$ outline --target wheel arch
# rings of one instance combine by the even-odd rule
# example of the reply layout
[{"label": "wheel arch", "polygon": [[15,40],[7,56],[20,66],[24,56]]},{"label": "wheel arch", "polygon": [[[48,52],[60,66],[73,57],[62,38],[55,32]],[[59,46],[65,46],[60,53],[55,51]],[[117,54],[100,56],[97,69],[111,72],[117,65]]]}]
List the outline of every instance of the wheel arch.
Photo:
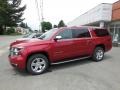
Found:
[{"label": "wheel arch", "polygon": [[105,46],[104,44],[99,44],[95,46],[95,48],[98,47],[102,47],[104,51],[106,51]]},{"label": "wheel arch", "polygon": [[48,60],[49,64],[50,62],[50,58],[48,53],[44,51],[36,51],[38,52],[33,52],[28,55],[26,59],[26,65],[28,61],[31,56],[37,54],[41,54],[46,56]]}]

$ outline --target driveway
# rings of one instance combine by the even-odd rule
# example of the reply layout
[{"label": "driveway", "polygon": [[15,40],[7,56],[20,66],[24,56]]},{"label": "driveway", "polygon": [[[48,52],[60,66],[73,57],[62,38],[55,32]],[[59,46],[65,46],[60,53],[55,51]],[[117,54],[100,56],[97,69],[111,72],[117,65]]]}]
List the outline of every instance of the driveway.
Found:
[{"label": "driveway", "polygon": [[0,90],[120,90],[120,48],[113,48],[111,51],[105,54],[105,58],[103,61],[99,62],[95,62],[90,59],[90,60],[88,59],[72,62],[64,64],[51,66],[49,70],[45,73],[41,75],[35,75],[37,76],[29,75],[28,73],[14,69],[13,69],[9,63],[8,58],[8,50],[4,50],[5,52],[0,54]]}]

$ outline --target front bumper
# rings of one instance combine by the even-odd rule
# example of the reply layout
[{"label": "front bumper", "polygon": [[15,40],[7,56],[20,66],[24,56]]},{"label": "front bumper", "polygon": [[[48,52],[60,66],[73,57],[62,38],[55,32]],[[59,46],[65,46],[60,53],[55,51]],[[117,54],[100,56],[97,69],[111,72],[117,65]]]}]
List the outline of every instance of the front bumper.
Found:
[{"label": "front bumper", "polygon": [[20,55],[16,56],[7,56],[9,57],[9,61],[12,66],[17,68],[21,70],[25,70],[26,66],[26,63],[24,57],[23,57]]}]

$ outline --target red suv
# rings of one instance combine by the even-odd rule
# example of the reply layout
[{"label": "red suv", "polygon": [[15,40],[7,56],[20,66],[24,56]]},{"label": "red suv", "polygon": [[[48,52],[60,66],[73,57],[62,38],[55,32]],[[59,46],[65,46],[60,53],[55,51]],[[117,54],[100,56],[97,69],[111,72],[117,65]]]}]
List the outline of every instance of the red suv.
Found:
[{"label": "red suv", "polygon": [[95,61],[99,61],[103,60],[104,56],[104,53],[108,51],[112,48],[112,42],[111,37],[109,33],[106,29],[102,28],[94,27],[80,26],[82,27],[67,27],[55,29],[53,29],[41,35],[39,39],[32,39],[22,43],[16,44],[10,47],[9,62],[10,60],[11,65],[23,70],[25,69],[32,74],[38,75],[46,71],[47,70],[49,65],[63,63],[78,60],[93,57],[91,58]]}]

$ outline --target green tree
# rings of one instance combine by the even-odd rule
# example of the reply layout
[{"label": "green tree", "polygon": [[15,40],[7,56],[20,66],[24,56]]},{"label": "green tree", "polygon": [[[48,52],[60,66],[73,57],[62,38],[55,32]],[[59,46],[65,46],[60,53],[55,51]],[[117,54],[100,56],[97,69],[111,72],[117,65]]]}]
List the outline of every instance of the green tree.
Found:
[{"label": "green tree", "polygon": [[23,28],[27,27],[26,26],[26,24],[22,22],[21,22],[19,26]]},{"label": "green tree", "polygon": [[63,20],[61,20],[58,25],[58,27],[65,27],[66,26]]},{"label": "green tree", "polygon": [[49,22],[45,22],[45,21],[41,23],[42,28],[42,32],[45,32],[45,30],[49,30],[52,29],[52,24]]},{"label": "green tree", "polygon": [[55,25],[52,27],[56,28],[59,26]]},{"label": "green tree", "polygon": [[26,5],[22,6],[21,5],[21,0],[0,0],[0,34],[3,34],[4,31],[5,33],[6,27],[11,27],[19,25],[17,24],[23,21],[25,19],[22,18],[23,12],[26,8]]},{"label": "green tree", "polygon": [[26,29],[29,29],[29,33],[30,31],[32,34],[33,30],[30,28],[32,27],[29,27],[27,23],[21,22],[19,26]]},{"label": "green tree", "polygon": [[5,13],[8,5],[7,4],[7,0],[0,0],[0,34],[3,34],[3,26],[5,22]]},{"label": "green tree", "polygon": [[33,33],[33,31],[29,26],[29,32]]},{"label": "green tree", "polygon": [[26,24],[28,23],[21,22],[20,27],[24,28],[29,29],[28,25]]},{"label": "green tree", "polygon": [[8,28],[6,32],[6,34],[9,34],[7,35],[15,33],[15,30],[12,26],[11,28]]}]

